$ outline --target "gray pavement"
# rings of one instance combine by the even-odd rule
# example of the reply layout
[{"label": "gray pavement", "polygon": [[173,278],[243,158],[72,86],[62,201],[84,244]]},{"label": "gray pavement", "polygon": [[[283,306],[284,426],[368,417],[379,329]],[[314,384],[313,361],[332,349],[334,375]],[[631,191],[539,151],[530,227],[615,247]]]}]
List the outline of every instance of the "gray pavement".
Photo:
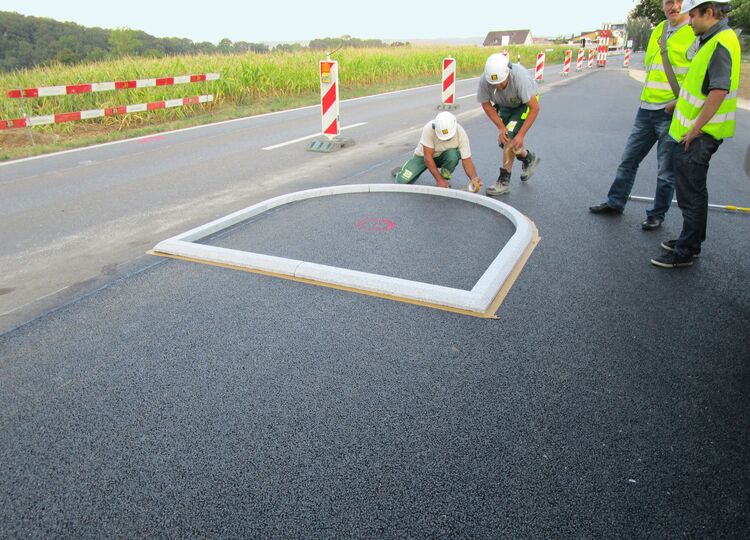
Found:
[{"label": "gray pavement", "polygon": [[[158,258],[98,290],[0,336],[0,536],[237,537],[747,537],[750,532],[749,394],[750,241],[748,216],[712,212],[702,258],[691,270],[665,271],[648,265],[660,241],[677,235],[682,220],[675,206],[658,232],[639,230],[647,205],[631,202],[622,217],[593,216],[585,208],[604,199],[637,106],[639,83],[611,68],[559,87],[542,98],[542,115],[526,142],[545,160],[526,186],[514,174],[511,194],[502,199],[533,219],[542,239],[493,321],[480,319],[248,273]],[[486,250],[486,229],[473,236],[450,208],[442,208],[451,231],[430,237],[413,217],[429,207],[375,203],[376,208],[354,208],[321,245],[340,245],[342,265],[371,251],[355,245],[350,222],[359,217],[404,218],[415,232],[414,254]],[[348,183],[388,182],[390,169],[408,156],[414,142],[388,145],[341,165],[340,156],[315,156],[311,182]],[[322,207],[307,205],[308,219],[289,224],[281,213],[234,229],[216,241],[315,252],[314,238],[286,234],[314,220],[336,222]],[[709,182],[712,202],[750,203],[750,183],[741,171],[750,115],[738,112],[738,139],[726,142],[713,159]],[[499,162],[495,130],[478,114],[463,117],[481,176],[491,182]],[[651,154],[641,168],[633,194],[652,195],[656,161]],[[290,148],[287,160],[304,159],[304,146]]]}]

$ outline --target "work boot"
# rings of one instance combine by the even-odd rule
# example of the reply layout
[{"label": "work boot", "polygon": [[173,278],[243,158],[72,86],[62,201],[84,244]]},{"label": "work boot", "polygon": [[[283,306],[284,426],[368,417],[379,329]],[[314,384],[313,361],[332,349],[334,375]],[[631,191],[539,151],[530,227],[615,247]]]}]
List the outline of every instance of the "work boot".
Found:
[{"label": "work boot", "polygon": [[522,163],[522,170],[520,178],[524,182],[528,180],[533,174],[535,169],[539,164],[541,162],[541,158],[537,155],[527,150],[527,156],[522,159],[518,158]]},{"label": "work boot", "polygon": [[600,204],[588,207],[590,212],[596,214],[623,214],[623,208],[617,208],[609,205],[608,202],[605,202]]},{"label": "work boot", "polygon": [[497,196],[505,194],[510,192],[510,181],[511,173],[504,169],[500,169],[500,174],[496,183],[486,189],[486,194],[490,196]]},{"label": "work boot", "polygon": [[658,218],[659,217],[649,215],[646,219],[641,225],[643,230],[654,230],[658,228],[662,225],[662,219]]}]

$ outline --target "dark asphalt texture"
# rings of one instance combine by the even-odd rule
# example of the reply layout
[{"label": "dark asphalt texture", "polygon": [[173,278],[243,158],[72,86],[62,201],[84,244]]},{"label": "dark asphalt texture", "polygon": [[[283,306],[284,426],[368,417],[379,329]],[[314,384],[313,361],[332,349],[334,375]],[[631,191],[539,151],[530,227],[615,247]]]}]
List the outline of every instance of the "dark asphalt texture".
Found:
[{"label": "dark asphalt texture", "polygon": [[[274,537],[278,538],[719,537],[746,538],[750,533],[750,417],[748,413],[750,341],[750,216],[712,212],[702,258],[690,269],[667,271],[648,265],[661,240],[676,236],[682,220],[675,206],[658,232],[641,231],[646,204],[630,203],[621,217],[590,215],[586,206],[603,201],[635,114],[640,85],[619,71],[598,72],[544,96],[540,118],[526,141],[544,160],[529,185],[521,185],[515,169],[511,194],[502,199],[533,219],[542,239],[498,312],[499,320],[485,320],[248,273],[171,260],[154,265],[0,337],[0,537]],[[750,203],[750,182],[741,171],[750,113],[738,112],[738,139],[724,143],[712,160],[709,181],[712,202]],[[484,117],[465,122],[479,172],[488,183],[499,164],[495,130]],[[435,239],[448,250],[485,249],[483,231],[474,240],[462,230]],[[656,163],[652,153],[643,165],[633,194],[652,196]],[[389,170],[406,156],[393,154],[393,163],[348,180],[353,183],[387,182]],[[240,239],[262,221],[232,231],[224,240]]]},{"label": "dark asphalt texture", "polygon": [[516,230],[511,222],[495,211],[465,201],[416,194],[368,193],[342,195],[303,200],[277,208],[203,242],[211,245],[298,260],[466,290],[471,290]]}]

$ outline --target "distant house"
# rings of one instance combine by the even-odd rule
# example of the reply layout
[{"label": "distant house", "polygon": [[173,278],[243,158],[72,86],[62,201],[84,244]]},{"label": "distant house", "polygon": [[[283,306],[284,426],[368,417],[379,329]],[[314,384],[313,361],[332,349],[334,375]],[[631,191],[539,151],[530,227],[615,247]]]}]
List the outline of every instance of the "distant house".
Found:
[{"label": "distant house", "polygon": [[596,40],[598,36],[598,30],[594,30],[592,31],[584,32],[579,35],[573,37],[570,41],[581,41],[581,39],[587,39],[587,41],[592,40]]},{"label": "distant house", "polygon": [[[627,38],[627,34],[623,23],[606,23],[601,26],[610,31],[609,42],[609,50],[624,48]],[[587,47],[597,46],[599,37],[603,30],[597,30],[595,31],[584,32],[579,35],[571,37],[567,42],[568,45],[577,45]]]},{"label": "distant house", "polygon": [[577,36],[575,36],[568,41],[568,44],[573,45],[581,45],[585,47],[592,46],[597,42],[598,38],[598,30],[593,30],[595,31],[584,32]]},{"label": "distant house", "polygon": [[530,30],[526,29],[524,30],[494,31],[489,32],[484,41],[483,46],[488,47],[497,46],[520,45],[533,45],[533,38]]}]

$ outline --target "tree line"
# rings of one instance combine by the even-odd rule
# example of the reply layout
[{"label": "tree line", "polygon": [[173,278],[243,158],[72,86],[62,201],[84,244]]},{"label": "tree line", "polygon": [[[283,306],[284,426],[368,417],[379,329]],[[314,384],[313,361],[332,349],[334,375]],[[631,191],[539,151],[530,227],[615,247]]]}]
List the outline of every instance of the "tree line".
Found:
[{"label": "tree line", "polygon": [[[73,64],[96,61],[126,56],[139,56],[160,57],[164,56],[207,53],[236,54],[249,52],[266,53],[273,51],[291,52],[305,48],[300,44],[280,44],[271,49],[267,44],[242,41],[233,42],[226,38],[215,44],[208,42],[195,42],[186,38],[158,38],[142,31],[127,28],[109,29],[86,27],[70,22],[61,22],[48,18],[25,16],[17,13],[0,11],[0,70],[8,71],[53,63]],[[316,39],[309,42],[308,48],[329,51],[342,46],[351,47],[385,47],[389,45],[380,40],[372,39],[363,40],[349,36],[337,38]],[[409,43],[394,43],[389,46],[404,46]]]},{"label": "tree line", "polygon": [[[629,38],[633,40],[633,48],[638,49],[646,49],[652,28],[665,19],[662,7],[662,0],[638,0],[637,4],[630,13],[626,24],[626,28]],[[735,29],[742,30],[746,32],[750,29],[750,0],[732,0],[730,4],[729,19],[730,26]]]}]

